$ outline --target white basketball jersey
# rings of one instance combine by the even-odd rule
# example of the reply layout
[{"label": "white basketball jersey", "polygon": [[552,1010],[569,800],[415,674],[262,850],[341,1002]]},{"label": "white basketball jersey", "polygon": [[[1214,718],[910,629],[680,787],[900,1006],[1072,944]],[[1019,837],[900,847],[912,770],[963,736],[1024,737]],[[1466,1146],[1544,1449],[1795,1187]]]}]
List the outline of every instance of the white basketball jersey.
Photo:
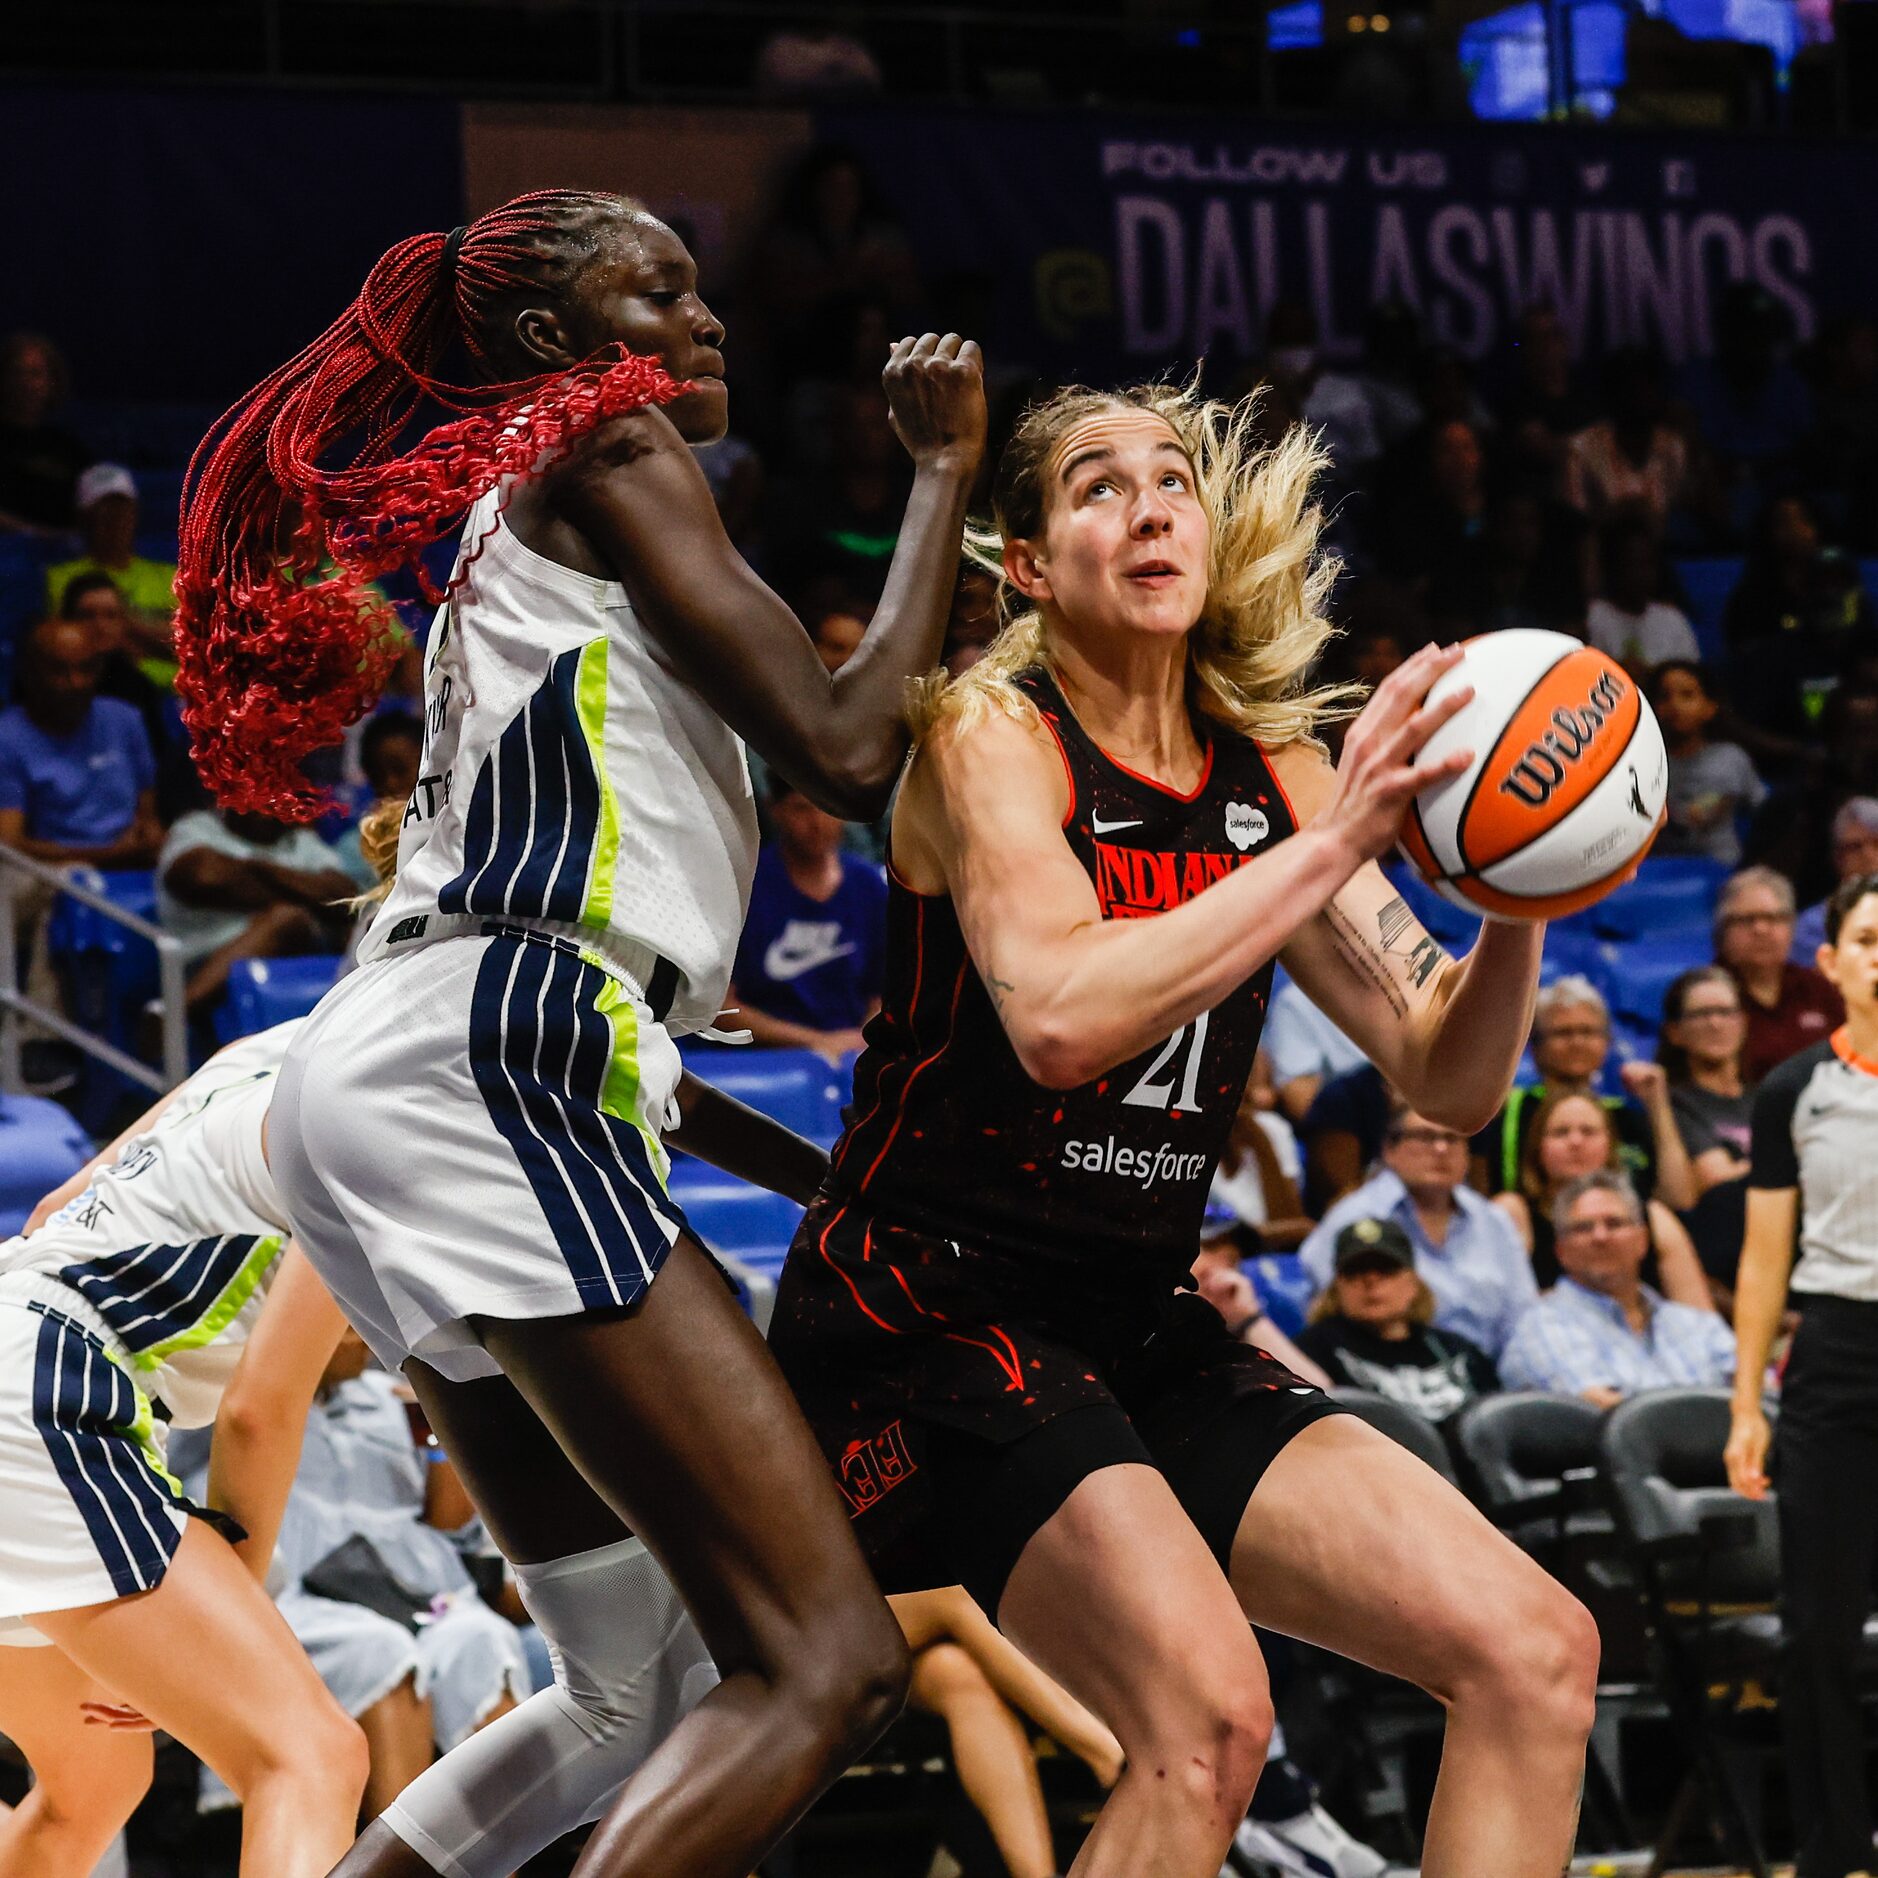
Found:
[{"label": "white basketball jersey", "polygon": [[211,1422],[260,1309],[290,1228],[264,1156],[262,1130],[279,1066],[300,1019],[227,1046],[176,1091],[151,1128],[129,1139],[114,1164],[99,1169],[85,1188],[32,1235],[0,1243],[0,1273],[35,1272],[55,1278],[84,1298],[128,1353],[142,1390],[163,1402],[179,1427]]},{"label": "white basketball jersey", "polygon": [[361,963],[456,932],[479,931],[487,918],[546,929],[606,952],[621,941],[664,955],[681,975],[668,1024],[676,1034],[710,1026],[721,1007],[747,905],[757,846],[755,805],[742,742],[674,668],[639,623],[622,586],[553,563],[524,546],[503,523],[492,491],[470,511],[452,593],[438,614],[427,658],[425,751],[401,833],[397,883],[358,948]]}]

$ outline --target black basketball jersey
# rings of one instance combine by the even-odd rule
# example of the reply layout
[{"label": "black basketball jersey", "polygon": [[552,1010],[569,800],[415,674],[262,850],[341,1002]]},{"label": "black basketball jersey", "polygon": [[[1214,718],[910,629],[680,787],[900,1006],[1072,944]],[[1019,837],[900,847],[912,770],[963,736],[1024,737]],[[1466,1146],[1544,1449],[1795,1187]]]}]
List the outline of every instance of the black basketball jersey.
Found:
[{"label": "black basketball jersey", "polygon": [[[951,899],[915,894],[894,878],[889,896],[887,977],[881,1014],[869,1024],[845,1131],[833,1154],[835,1193],[920,1229],[1028,1258],[1074,1259],[1084,1274],[1164,1285],[1190,1267],[1214,1170],[1250,1073],[1266,1010],[1272,969],[1268,963],[1212,1010],[1091,1083],[1060,1093],[1040,1086],[1024,1070],[969,956]],[[1049,673],[1037,668],[1018,678],[1061,750],[1071,789],[1064,834],[1094,884],[1104,919],[1151,917],[1183,903],[1296,831],[1289,803],[1258,743],[1196,716],[1205,759],[1197,789],[1184,796],[1113,761],[1081,728]]]}]

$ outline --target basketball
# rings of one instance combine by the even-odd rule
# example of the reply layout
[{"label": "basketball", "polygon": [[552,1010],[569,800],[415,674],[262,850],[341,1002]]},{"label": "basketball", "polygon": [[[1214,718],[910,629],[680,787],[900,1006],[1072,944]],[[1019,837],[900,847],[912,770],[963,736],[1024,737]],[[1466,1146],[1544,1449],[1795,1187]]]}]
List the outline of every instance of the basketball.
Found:
[{"label": "basketball", "polygon": [[1475,760],[1459,776],[1423,791],[1411,806],[1401,836],[1401,849],[1443,898],[1490,919],[1525,920],[1561,917],[1592,905],[1628,876],[1644,856],[1663,818],[1669,768],[1661,729],[1634,679],[1605,653],[1563,633],[1511,628],[1468,640],[1463,661],[1440,679],[1429,695],[1430,704],[1468,684],[1476,696],[1428,740],[1420,759],[1434,761],[1458,749],[1472,748]]}]

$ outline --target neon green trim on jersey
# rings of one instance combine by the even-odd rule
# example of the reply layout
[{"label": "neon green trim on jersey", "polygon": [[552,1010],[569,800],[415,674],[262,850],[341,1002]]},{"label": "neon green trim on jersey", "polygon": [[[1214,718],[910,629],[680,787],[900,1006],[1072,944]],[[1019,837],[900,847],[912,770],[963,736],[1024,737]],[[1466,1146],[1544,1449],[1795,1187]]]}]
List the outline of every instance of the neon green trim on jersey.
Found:
[{"label": "neon green trim on jersey", "polygon": [[595,1008],[608,1018],[613,1030],[614,1046],[603,1086],[600,1104],[602,1111],[632,1125],[644,1140],[652,1166],[664,1186],[670,1158],[644,1116],[643,1092],[638,1061],[638,1017],[632,997],[624,984],[608,972],[595,999]]},{"label": "neon green trim on jersey", "polygon": [[[147,1464],[179,1500],[185,1498],[181,1481],[167,1469],[156,1438],[154,1414],[151,1400],[132,1376],[130,1380],[136,1405],[135,1418],[125,1433],[136,1443]],[[116,1363],[116,1358],[106,1351],[107,1358]]]},{"label": "neon green trim on jersey", "polygon": [[575,685],[576,707],[596,776],[600,798],[600,815],[590,874],[590,885],[579,923],[604,929],[611,921],[619,840],[619,815],[617,799],[606,767],[604,740],[608,682],[609,640],[604,635],[588,643],[580,652]]},{"label": "neon green trim on jersey", "polygon": [[154,1370],[181,1350],[207,1346],[220,1336],[241,1312],[282,1250],[283,1235],[270,1235],[259,1240],[233,1278],[206,1314],[185,1332],[136,1353],[132,1359],[140,1370]]}]

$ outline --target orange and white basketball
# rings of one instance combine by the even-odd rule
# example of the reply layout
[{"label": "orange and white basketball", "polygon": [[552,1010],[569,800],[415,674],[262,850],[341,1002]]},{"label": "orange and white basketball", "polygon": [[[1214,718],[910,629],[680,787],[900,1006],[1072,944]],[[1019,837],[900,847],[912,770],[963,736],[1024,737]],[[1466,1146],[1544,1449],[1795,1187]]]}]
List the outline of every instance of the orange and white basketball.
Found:
[{"label": "orange and white basketball", "polygon": [[1430,701],[1470,683],[1476,696],[1428,741],[1422,761],[1470,748],[1475,758],[1460,776],[1419,794],[1404,821],[1401,849],[1442,897],[1485,917],[1511,920],[1556,918],[1594,904],[1634,870],[1662,823],[1667,785],[1667,758],[1660,727],[1633,679],[1604,653],[1565,634],[1511,628],[1466,641],[1464,659],[1435,684]]}]

